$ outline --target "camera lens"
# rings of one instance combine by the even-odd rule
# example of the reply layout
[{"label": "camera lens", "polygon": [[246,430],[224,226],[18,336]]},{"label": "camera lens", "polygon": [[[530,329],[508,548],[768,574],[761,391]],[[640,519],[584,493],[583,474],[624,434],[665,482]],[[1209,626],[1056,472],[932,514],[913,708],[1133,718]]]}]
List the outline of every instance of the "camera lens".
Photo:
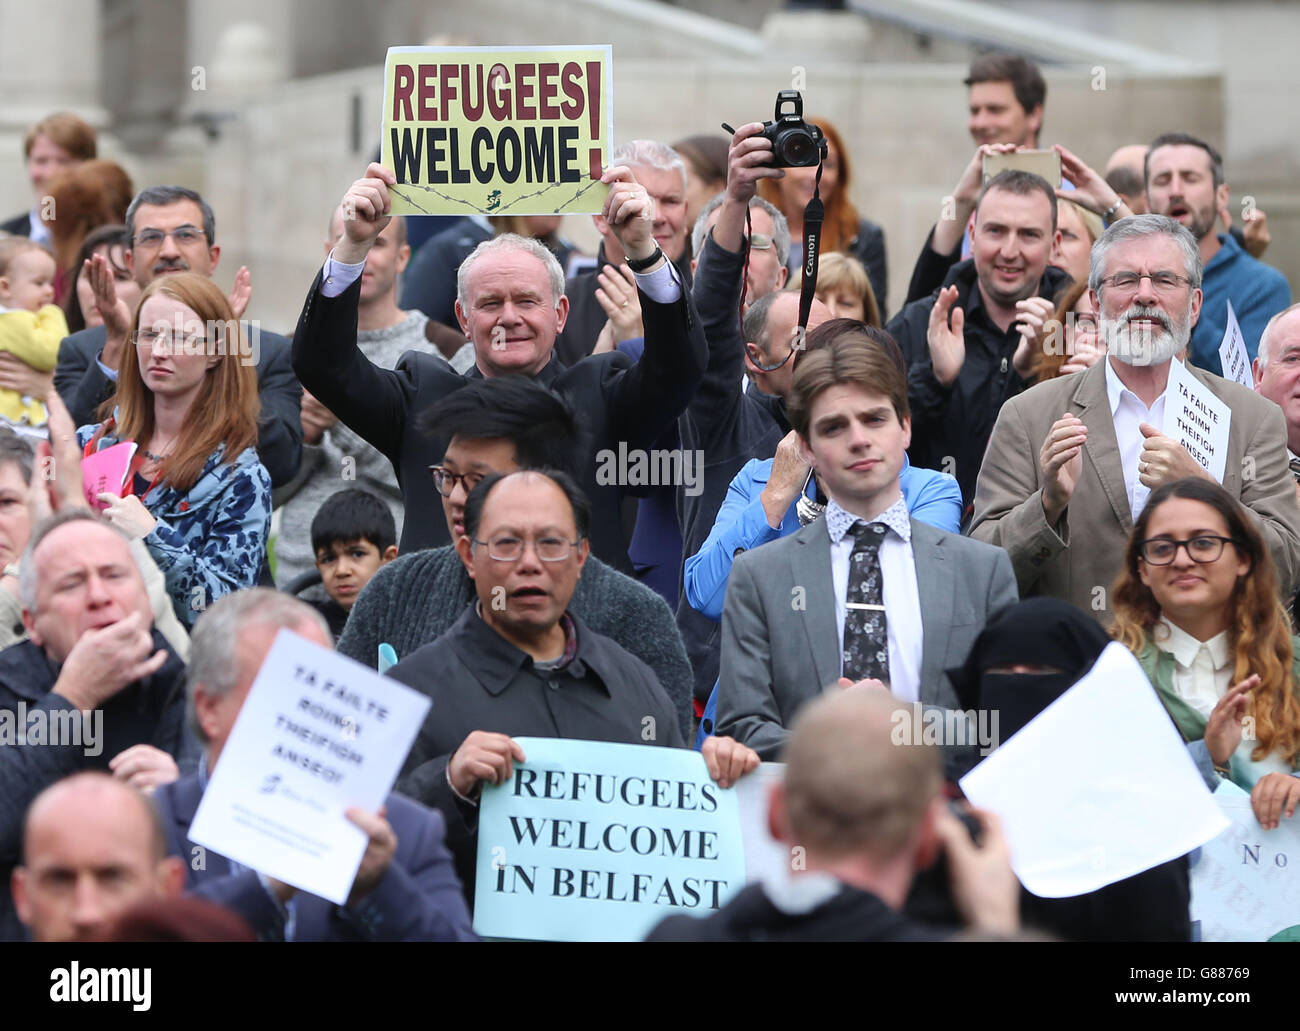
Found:
[{"label": "camera lens", "polygon": [[815,149],[810,135],[805,132],[792,132],[782,141],[781,156],[786,164],[792,166],[807,166],[815,163],[814,157]]}]

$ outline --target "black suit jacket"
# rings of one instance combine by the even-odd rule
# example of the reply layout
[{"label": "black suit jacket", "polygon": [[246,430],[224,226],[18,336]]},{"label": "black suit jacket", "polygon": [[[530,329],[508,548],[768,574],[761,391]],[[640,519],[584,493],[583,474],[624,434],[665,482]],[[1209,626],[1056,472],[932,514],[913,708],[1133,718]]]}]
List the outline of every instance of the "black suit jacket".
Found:
[{"label": "black suit jacket", "polygon": [[0,223],[0,236],[7,234],[15,236],[29,237],[31,229],[29,212],[24,212],[19,215]]},{"label": "black suit jacket", "polygon": [[[429,438],[414,423],[429,406],[470,381],[430,354],[411,351],[404,355],[392,371],[375,366],[356,346],[359,280],[334,299],[321,294],[319,272],[305,304],[293,341],[293,365],[304,386],[349,427],[388,458],[394,466],[406,511],[400,548],[403,552],[450,543],[438,495],[428,468],[442,459],[447,441]],[[596,483],[597,455],[604,449],[616,455],[621,441],[629,448],[650,450],[686,407],[702,379],[707,357],[703,331],[687,290],[681,298],[672,304],[659,304],[640,294],[647,345],[638,364],[618,352],[594,356],[568,369],[555,357],[534,378],[569,401],[587,431],[587,452],[579,461],[584,487],[592,503],[591,547],[600,560],[630,573],[619,508],[620,488]]]},{"label": "black suit jacket", "polygon": [[[408,799],[390,794],[385,801],[386,817],[397,838],[396,851],[387,871],[372,891],[353,908],[339,907],[320,897],[301,893],[295,896],[294,941],[475,941],[469,914],[444,841],[443,817]],[[187,866],[187,891],[226,907],[243,917],[262,940],[284,940],[286,920],[252,869],[235,872],[228,858],[195,846],[188,834],[202,797],[203,786],[198,772],[157,789],[154,799],[164,829],[168,854],[182,858]],[[201,854],[203,863],[193,861]]]},{"label": "black suit jacket", "polygon": [[[300,418],[302,391],[291,366],[289,341],[282,335],[262,330],[259,337],[257,372],[261,409],[258,454],[271,479],[273,487],[283,486],[294,478],[300,465],[303,434]],[[54,384],[76,424],[80,426],[100,422],[95,410],[116,391],[115,383],[103,374],[97,360],[106,343],[106,331],[102,325],[66,336],[60,346]]]}]

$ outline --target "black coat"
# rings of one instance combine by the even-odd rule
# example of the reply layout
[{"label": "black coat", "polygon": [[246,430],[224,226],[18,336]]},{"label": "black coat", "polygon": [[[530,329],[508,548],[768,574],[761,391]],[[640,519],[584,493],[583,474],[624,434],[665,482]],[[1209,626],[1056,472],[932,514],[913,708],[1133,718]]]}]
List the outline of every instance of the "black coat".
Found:
[{"label": "black coat", "polygon": [[[590,355],[608,318],[595,295],[600,269],[610,263],[602,244],[598,249],[595,267],[571,277],[566,282],[565,293],[571,305],[563,332],[556,337],[555,354],[565,366],[571,367]],[[686,288],[691,289],[692,280],[689,248],[674,263]]]},{"label": "black coat", "polygon": [[[909,454],[912,464],[949,473],[957,478],[967,510],[973,501],[977,477],[996,418],[1004,402],[1031,385],[1014,371],[1011,361],[1020,339],[1014,323],[1004,332],[990,320],[981,299],[973,258],[952,266],[942,286],[955,285],[960,293],[956,304],[965,313],[965,360],[955,382],[945,388],[934,376],[926,337],[930,313],[940,291],[907,305],[887,326],[909,362],[908,394],[912,423],[912,440]],[[1062,269],[1047,265],[1037,294],[1051,300],[1069,277]]]},{"label": "black coat", "polygon": [[[743,253],[728,252],[715,243],[710,232],[701,251],[692,291],[708,343],[708,364],[703,383],[677,423],[682,449],[703,453],[701,492],[693,497],[678,489],[677,500],[683,559],[695,555],[710,533],[732,480],[749,460],[770,458],[788,429],[773,414],[773,406],[779,399],[743,390],[744,344],[739,318],[739,308],[743,282]],[[721,626],[694,610],[684,596],[678,601],[677,622],[693,666],[695,698],[706,703],[718,676]]]},{"label": "black coat", "polygon": [[[360,281],[333,299],[321,294],[319,272],[303,309],[293,343],[293,365],[304,386],[349,427],[393,462],[406,511],[400,550],[404,552],[450,543],[439,497],[428,468],[442,459],[447,442],[428,437],[417,429],[413,421],[432,404],[470,381],[430,354],[409,351],[392,371],[375,366],[355,344]],[[596,484],[597,454],[607,448],[616,454],[621,441],[630,449],[650,449],[687,406],[703,375],[707,352],[702,328],[688,294],[672,304],[662,305],[640,295],[648,347],[637,364],[620,353],[601,354],[567,369],[554,355],[535,379],[569,400],[588,432],[588,453],[578,462],[592,507],[591,543],[594,554],[624,572],[630,571],[619,508],[619,488]]]},{"label": "black coat", "polygon": [[[302,389],[291,369],[289,341],[282,335],[262,330],[258,338],[259,354],[256,368],[261,411],[259,422],[258,455],[275,488],[289,483],[298,472],[302,451],[301,401]],[[98,406],[114,394],[117,385],[101,371],[97,360],[106,343],[106,330],[102,325],[66,336],[60,346],[54,384],[77,426],[94,424],[101,421],[96,414]]]},{"label": "black coat", "polygon": [[432,708],[414,742],[395,789],[441,812],[447,821],[447,842],[456,860],[457,870],[472,904],[477,840],[477,809],[457,799],[448,782],[447,767],[453,753],[470,733],[478,729],[518,737],[559,738],[684,747],[676,710],[651,669],[612,640],[594,632],[570,612],[577,634],[576,657],[563,669],[546,672],[534,669],[532,660],[485,623],[471,603],[447,632],[394,666],[386,674],[432,698]]},{"label": "black coat", "polygon": [[[102,715],[102,730],[93,750],[84,737],[82,745],[0,742],[0,876],[8,886],[11,869],[20,861],[22,826],[29,803],[50,784],[72,774],[89,770],[107,771],[109,760],[134,744],[148,743],[174,756],[183,773],[197,766],[198,748],[185,726],[184,664],[156,629],[153,633],[154,648],[167,650],[167,660],[156,673],[123,689],[98,710]],[[63,722],[63,714],[73,711],[70,703],[52,692],[59,672],[43,650],[28,639],[0,651],[0,711],[14,714],[15,725],[25,726],[17,717],[22,705],[28,715],[42,709],[48,726]],[[7,889],[0,898],[0,940],[9,940],[21,934]]]},{"label": "black coat", "polygon": [[923,925],[892,909],[874,894],[845,885],[836,895],[805,913],[788,913],[775,906],[760,884],[750,884],[718,911],[702,918],[681,914],[669,916],[657,925],[646,940],[688,942],[816,941],[893,942],[941,941],[949,937],[953,931]]}]

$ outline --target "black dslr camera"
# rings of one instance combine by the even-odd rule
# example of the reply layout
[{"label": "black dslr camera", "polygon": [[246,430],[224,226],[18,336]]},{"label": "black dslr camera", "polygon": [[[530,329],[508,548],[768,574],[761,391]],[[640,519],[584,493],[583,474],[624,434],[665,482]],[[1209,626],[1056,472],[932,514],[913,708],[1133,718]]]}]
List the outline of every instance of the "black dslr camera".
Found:
[{"label": "black dslr camera", "polygon": [[[819,128],[804,121],[801,94],[795,90],[781,90],[776,101],[773,121],[765,123],[762,135],[772,141],[773,157],[770,163],[771,167],[813,167],[826,158],[827,150],[826,138]],[[792,111],[782,111],[786,107],[793,107]]]}]

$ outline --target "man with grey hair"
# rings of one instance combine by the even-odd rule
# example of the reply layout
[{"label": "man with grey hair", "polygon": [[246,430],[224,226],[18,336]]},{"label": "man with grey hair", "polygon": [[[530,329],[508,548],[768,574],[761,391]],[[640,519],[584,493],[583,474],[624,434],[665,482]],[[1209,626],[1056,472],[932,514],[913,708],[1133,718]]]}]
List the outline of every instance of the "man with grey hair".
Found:
[{"label": "man with grey hair", "polygon": [[[1089,286],[1109,350],[1107,359],[1084,371],[1047,381],[1006,402],[999,415],[978,477],[971,536],[1004,547],[1010,553],[1022,598],[1038,595],[1062,598],[1107,625],[1112,617],[1110,587],[1121,568],[1126,541],[1152,489],[1184,476],[1209,476],[1184,448],[1163,433],[1170,362],[1183,359],[1201,307],[1201,265],[1197,242],[1186,228],[1164,215],[1126,217],[1112,225],[1092,248]],[[1232,409],[1223,486],[1251,512],[1275,562],[1284,596],[1291,596],[1300,578],[1300,509],[1287,461],[1287,427],[1279,407],[1247,388],[1187,364],[1187,372]]]},{"label": "man with grey hair", "polygon": [[809,704],[799,715],[785,749],[785,775],[769,789],[767,825],[773,838],[800,854],[789,876],[751,884],[719,911],[703,918],[668,916],[649,936],[650,941],[932,941],[950,938],[957,929],[923,925],[902,912],[916,874],[945,853],[955,906],[972,930],[993,935],[1014,935],[1019,929],[1019,884],[1010,866],[1009,848],[995,815],[977,810],[972,813],[981,830],[980,844],[949,810],[941,791],[943,780],[938,748],[928,744],[897,745],[895,729],[914,712],[885,692],[857,690],[831,693]]},{"label": "man with grey hair", "polygon": [[[23,815],[34,796],[57,779],[84,770],[110,771],[131,786],[147,790],[175,777],[196,760],[197,751],[184,729],[182,681],[184,664],[153,625],[147,593],[124,534],[86,509],[73,509],[48,518],[30,536],[21,565],[20,588],[27,639],[0,651],[0,875],[18,862]],[[0,906],[0,928],[9,915]]]},{"label": "man with grey hair", "polygon": [[1297,493],[1300,497],[1300,302],[1274,315],[1266,325],[1260,338],[1257,356],[1252,365],[1254,387],[1257,393],[1278,405],[1282,410],[1286,423],[1289,467],[1296,481]]},{"label": "man with grey hair", "polygon": [[[602,239],[597,255],[596,267],[569,278],[564,291],[571,304],[568,318],[555,344],[558,357],[569,367],[592,353],[604,326],[610,321],[615,343],[642,335],[634,317],[617,319],[627,327],[620,333],[615,324],[616,315],[635,314],[636,291],[628,288],[633,285],[632,273],[623,257],[634,258],[621,244],[604,215],[593,215],[593,222]],[[690,286],[690,267],[687,249],[687,175],[684,161],[669,145],[653,140],[631,140],[616,148],[610,158],[610,167],[623,166],[631,169],[636,181],[644,187],[653,203],[653,236],[666,258],[675,265],[683,281]]]},{"label": "man with grey hair", "polygon": [[188,833],[209,778],[217,768],[243,704],[278,633],[285,629],[327,649],[333,645],[321,614],[295,598],[259,587],[223,597],[206,611],[195,626],[187,689],[190,724],[206,749],[199,771],[157,790],[155,795],[169,854],[185,859],[203,854],[203,863],[187,863],[187,890],[242,915],[262,941],[456,941],[475,940],[449,852],[444,845],[445,824],[441,816],[408,799],[390,794],[376,814],[354,806],[344,813],[369,839],[346,904],[340,907],[196,846]]},{"label": "man with grey hair", "polygon": [[[477,356],[468,378],[523,374],[564,395],[582,416],[589,443],[579,465],[596,513],[591,548],[602,560],[625,572],[630,570],[620,511],[620,485],[597,481],[598,455],[651,449],[686,406],[703,376],[707,349],[699,320],[654,236],[653,204],[627,167],[613,167],[602,178],[611,187],[603,210],[612,234],[639,269],[635,276],[646,330],[645,354],[635,365],[623,354],[602,355],[569,370],[554,354],[555,339],[570,313],[562,272],[553,254],[539,242],[508,233],[479,245],[458,271],[457,317]],[[468,381],[428,354],[408,353],[393,371],[375,366],[357,347],[355,330],[361,271],[375,239],[388,223],[393,172],[374,163],[344,196],[343,208],[352,214],[306,301],[293,342],[294,367],[308,391],[393,463],[402,489],[406,518],[399,549],[404,552],[450,543],[445,522],[429,516],[442,508],[429,468],[442,458],[448,441],[428,438],[416,425],[415,416]]]}]

